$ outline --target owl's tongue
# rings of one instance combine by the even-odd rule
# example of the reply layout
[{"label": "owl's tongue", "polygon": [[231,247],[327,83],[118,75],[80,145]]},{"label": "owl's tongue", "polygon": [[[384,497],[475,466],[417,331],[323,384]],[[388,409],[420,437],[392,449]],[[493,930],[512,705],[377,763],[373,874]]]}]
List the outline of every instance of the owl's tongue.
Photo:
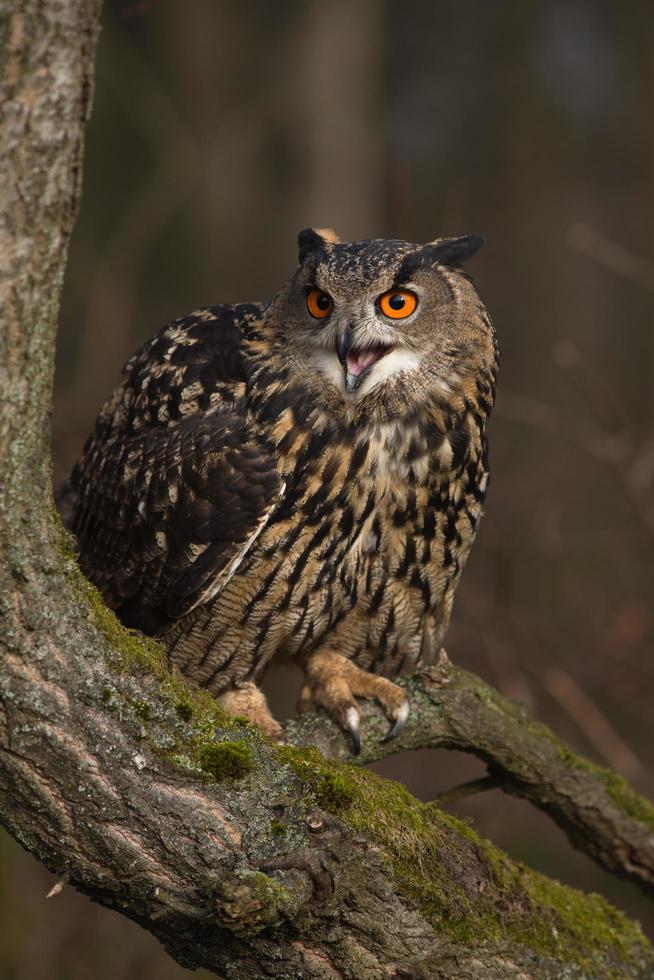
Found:
[{"label": "owl's tongue", "polygon": [[354,350],[349,351],[346,358],[346,365],[348,373],[357,376],[363,373],[369,366],[380,358],[386,352],[386,348],[377,348],[358,351]]}]

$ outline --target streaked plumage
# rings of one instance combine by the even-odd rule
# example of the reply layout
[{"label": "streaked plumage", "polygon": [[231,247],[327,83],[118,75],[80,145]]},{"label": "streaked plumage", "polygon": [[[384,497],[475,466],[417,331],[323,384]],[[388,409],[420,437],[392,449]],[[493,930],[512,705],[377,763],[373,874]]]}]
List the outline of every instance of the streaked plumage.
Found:
[{"label": "streaked plumage", "polygon": [[[483,243],[476,235],[419,246],[395,241],[340,243],[331,234],[308,231],[300,234],[300,267],[270,304],[208,307],[171,323],[126,364],[123,383],[108,400],[72,476],[72,527],[79,541],[81,566],[126,625],[163,637],[171,663],[221,698],[228,709],[246,715],[273,734],[278,729],[255,685],[273,656],[296,657],[308,674],[301,705],[324,704],[356,736],[355,696],[377,697],[398,729],[406,716],[405,696],[388,680],[439,652],[449,620],[453,595],[477,528],[487,484],[486,422],[494,397],[496,346],[491,322],[469,278],[457,266]],[[402,286],[417,300],[417,310],[404,320],[383,316],[378,297]],[[331,300],[330,314],[318,320],[307,310],[307,295],[313,288]]]}]

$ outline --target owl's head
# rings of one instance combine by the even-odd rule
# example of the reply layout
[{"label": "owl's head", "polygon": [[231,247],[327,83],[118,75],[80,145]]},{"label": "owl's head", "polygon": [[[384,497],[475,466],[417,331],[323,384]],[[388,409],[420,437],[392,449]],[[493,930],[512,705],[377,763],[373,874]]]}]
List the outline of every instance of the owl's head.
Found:
[{"label": "owl's head", "polygon": [[463,410],[470,395],[478,390],[479,382],[492,389],[496,366],[496,345],[491,321],[469,277],[460,271],[460,266],[483,246],[485,239],[479,235],[437,240],[422,246],[396,240],[375,240],[341,243],[333,232],[307,229],[299,234],[299,269],[272,304],[271,312],[292,346],[292,360],[302,372],[336,388],[346,412],[386,418],[411,413],[434,402]]}]

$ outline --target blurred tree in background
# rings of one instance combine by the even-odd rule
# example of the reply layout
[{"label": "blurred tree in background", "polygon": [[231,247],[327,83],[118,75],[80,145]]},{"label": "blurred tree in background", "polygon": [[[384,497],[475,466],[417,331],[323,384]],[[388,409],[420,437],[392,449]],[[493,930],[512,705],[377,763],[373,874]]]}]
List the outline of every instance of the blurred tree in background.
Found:
[{"label": "blurred tree in background", "polygon": [[[582,753],[613,766],[650,797],[653,789],[652,691],[654,687],[654,410],[652,403],[654,272],[654,132],[651,125],[654,13],[649,0],[619,4],[601,0],[471,0],[456,6],[440,0],[277,1],[195,0],[114,0],[106,5],[93,117],[88,132],[83,205],[70,256],[60,338],[53,442],[58,476],[66,474],[128,355],[166,321],[205,303],[269,298],[294,267],[296,231],[309,224],[334,226],[342,238],[397,237],[421,242],[440,235],[484,231],[491,241],[473,271],[498,327],[503,354],[498,402],[491,433],[493,481],[481,534],[458,595],[448,646],[451,658],[523,701]],[[3,835],[0,930],[0,974],[12,980],[169,979],[185,975],[145,932],[70,891],[44,904],[51,877]],[[542,815],[494,791],[453,806],[510,853],[579,887],[601,891],[654,932],[654,914],[634,889],[608,878],[575,851]],[[481,771],[480,764],[463,756],[425,752],[377,767],[402,778],[422,799]],[[269,684],[279,714],[293,712],[287,678],[273,671]]]}]

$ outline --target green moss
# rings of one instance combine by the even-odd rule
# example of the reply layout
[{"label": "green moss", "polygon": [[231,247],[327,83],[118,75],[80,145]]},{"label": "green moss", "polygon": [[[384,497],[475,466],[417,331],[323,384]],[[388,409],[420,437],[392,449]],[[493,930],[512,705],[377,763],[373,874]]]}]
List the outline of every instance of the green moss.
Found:
[{"label": "green moss", "polygon": [[250,892],[258,898],[264,907],[273,907],[278,909],[283,908],[289,904],[289,894],[286,888],[269,876],[261,872],[255,872],[248,880]]},{"label": "green moss", "polygon": [[114,666],[118,671],[149,676],[157,680],[160,692],[168,702],[172,704],[179,717],[188,723],[193,719],[196,739],[213,738],[216,729],[231,729],[236,726],[232,716],[222,710],[216,700],[208,691],[191,686],[182,676],[171,671],[162,645],[150,637],[125,629],[112,611],[108,608],[95,588],[83,578],[86,601],[90,604],[95,625],[109,640],[115,655]]},{"label": "green moss", "polygon": [[[644,952],[648,947],[638,927],[596,895],[585,895],[511,861],[493,845],[479,838],[469,826],[431,807],[419,804],[400,785],[378,786],[365,780],[362,802],[348,812],[346,819],[388,850],[396,873],[405,890],[438,929],[449,933],[454,940],[469,942],[476,938],[497,941],[507,935],[542,953],[579,963],[591,951],[595,969],[601,964],[602,976],[610,977],[606,963],[627,958],[637,950]],[[476,891],[472,898],[455,884],[450,870],[445,876],[437,870],[442,864],[444,835],[450,831],[469,840],[480,863],[493,879],[495,886],[487,897]],[[384,813],[382,821],[369,815]],[[387,817],[392,813],[392,825]]]},{"label": "green moss", "polygon": [[[401,892],[422,912],[440,936],[454,943],[503,943],[507,938],[522,943],[527,948],[577,965],[584,961],[593,975],[611,978],[621,976],[619,964],[640,953],[645,957],[652,954],[638,927],[598,896],[582,894],[513,862],[497,848],[478,837],[471,827],[433,805],[423,804],[413,798],[403,785],[384,779],[362,768],[325,760],[315,748],[277,747],[279,759],[290,766],[307,783],[320,803],[321,787],[336,786],[344,791],[344,801],[333,807],[342,822],[377,845],[387,857]],[[447,867],[447,858],[452,853],[466,854],[465,864]],[[478,883],[490,877],[494,886],[485,890]],[[335,804],[337,799],[326,792],[327,803]],[[461,837],[468,843],[462,852]]]},{"label": "green moss", "polygon": [[[427,805],[420,804],[400,785],[370,778],[371,774],[362,771],[358,777],[358,799],[343,819],[380,845],[390,857],[396,876],[403,889],[436,927],[456,941],[468,943],[475,940],[500,941],[507,935],[542,953],[578,962],[592,950],[595,966],[602,963],[602,976],[610,977],[606,964],[616,959],[623,960],[636,950],[646,950],[647,945],[638,927],[612,908],[599,896],[582,894],[512,862],[493,845],[480,839],[468,825]],[[473,854],[495,883],[487,898],[480,890],[470,894],[453,880],[452,869],[444,871],[443,857],[450,849],[445,838],[452,833],[465,838],[473,845]],[[462,881],[465,869],[458,869]]]},{"label": "green moss", "polygon": [[109,609],[95,587],[83,579],[85,598],[90,607],[95,625],[109,640],[113,648],[119,655],[122,667],[136,669],[154,674],[160,678],[169,673],[165,651],[162,645],[152,638],[124,628],[113,611]]},{"label": "green moss", "polygon": [[291,766],[301,779],[309,785],[315,796],[318,805],[332,813],[339,815],[351,805],[356,797],[357,790],[353,775],[357,771],[356,767],[327,761],[318,750],[312,747],[302,749],[291,746],[280,746],[275,749],[278,756],[283,763]]},{"label": "green moss", "polygon": [[474,688],[474,694],[477,699],[483,703],[500,710],[500,707],[497,703],[496,699],[493,695],[493,692],[487,687],[483,685],[476,685]]},{"label": "green moss", "polygon": [[140,699],[136,699],[132,704],[135,712],[140,719],[146,721],[150,719],[151,715],[151,707],[147,701]]},{"label": "green moss", "polygon": [[275,836],[282,836],[286,835],[287,831],[287,826],[283,822],[276,820],[272,820],[270,827],[270,832]]},{"label": "green moss", "polygon": [[560,759],[567,767],[581,770],[591,774],[605,785],[608,794],[621,811],[623,813],[646,824],[648,828],[654,830],[654,806],[634,791],[624,778],[609,770],[577,755],[570,749],[559,741],[551,730],[541,723],[532,721],[528,727],[531,733],[547,740],[553,744]]},{"label": "green moss", "polygon": [[321,774],[314,786],[314,791],[319,805],[330,812],[337,814],[348,808],[354,802],[356,791],[348,777],[341,773],[328,773]]},{"label": "green moss", "polygon": [[78,551],[77,546],[77,542],[75,536],[64,528],[61,517],[56,505],[53,497],[51,503],[51,516],[52,522],[55,532],[55,538],[53,542],[53,549],[67,562],[71,561],[76,564]]},{"label": "green moss", "polygon": [[626,813],[633,818],[643,822],[654,831],[654,806],[634,792],[627,782],[617,774],[608,770],[602,770],[604,780],[608,793],[617,805]]},{"label": "green moss", "polygon": [[124,628],[115,615],[106,605],[97,589],[84,577],[77,563],[76,544],[74,537],[63,528],[59,516],[56,512],[54,518],[58,534],[56,542],[57,549],[63,560],[71,590],[80,597],[82,608],[85,604],[90,610],[92,619],[97,629],[105,635],[120,658],[123,667],[138,667],[154,674],[159,677],[169,673],[164,649],[161,644],[151,638],[135,633]]},{"label": "green moss", "polygon": [[187,700],[180,700],[175,707],[176,712],[180,719],[186,722],[190,722],[193,716],[193,706],[191,702]]},{"label": "green moss", "polygon": [[202,770],[208,774],[214,779],[220,781],[230,778],[236,779],[245,777],[253,768],[252,750],[247,742],[243,740],[238,741],[218,742],[209,743],[203,746],[198,754],[198,762]]},{"label": "green moss", "polygon": [[654,830],[654,806],[634,791],[625,779],[614,772],[578,756],[551,735],[556,742],[559,757],[568,767],[581,769],[590,773],[604,783],[608,794],[621,811],[627,815],[646,824],[650,829]]}]

